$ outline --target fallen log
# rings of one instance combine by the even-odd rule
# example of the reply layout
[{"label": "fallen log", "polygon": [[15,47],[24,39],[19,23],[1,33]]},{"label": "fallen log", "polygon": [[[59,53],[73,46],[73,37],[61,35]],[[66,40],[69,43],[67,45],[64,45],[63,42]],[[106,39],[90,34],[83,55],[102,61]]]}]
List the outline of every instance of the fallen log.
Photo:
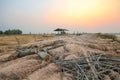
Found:
[{"label": "fallen log", "polygon": [[[51,59],[51,57],[49,52],[48,51],[52,49],[58,48],[59,47],[64,46],[65,42],[61,40],[56,40],[58,41],[55,41],[49,44],[44,45],[41,47],[40,47],[36,45],[32,46],[28,46],[28,48],[26,47],[20,47],[16,48],[16,52],[11,55],[8,57],[2,60],[2,62],[13,60],[19,58],[29,55],[37,54],[38,52],[39,56],[40,56],[46,60],[47,60]],[[49,55],[49,57],[46,57],[46,58],[41,55],[39,54],[41,54],[40,51],[45,50],[46,48],[46,53],[49,53],[49,54],[43,56],[45,56]],[[42,53],[43,53],[43,52],[42,51]],[[48,58],[49,58],[50,59],[48,59]]]},{"label": "fallen log", "polygon": [[5,59],[4,58],[3,63],[4,61],[8,61],[12,60],[23,57],[27,55],[31,55],[36,53],[36,48],[29,48],[31,49],[22,50],[16,51],[16,52]]},{"label": "fallen log", "polygon": [[53,57],[51,55],[44,51],[40,51],[39,53],[38,51],[38,56],[43,60],[48,61],[52,61],[53,59]]}]

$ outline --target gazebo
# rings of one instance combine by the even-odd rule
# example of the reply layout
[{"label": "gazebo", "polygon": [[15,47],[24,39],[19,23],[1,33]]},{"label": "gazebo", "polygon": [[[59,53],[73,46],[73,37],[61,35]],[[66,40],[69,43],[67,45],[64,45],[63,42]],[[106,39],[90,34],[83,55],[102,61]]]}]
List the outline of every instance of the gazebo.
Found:
[{"label": "gazebo", "polygon": [[70,30],[58,28],[53,31],[59,32],[58,33],[58,35],[62,35],[66,34],[67,33],[65,32]]}]

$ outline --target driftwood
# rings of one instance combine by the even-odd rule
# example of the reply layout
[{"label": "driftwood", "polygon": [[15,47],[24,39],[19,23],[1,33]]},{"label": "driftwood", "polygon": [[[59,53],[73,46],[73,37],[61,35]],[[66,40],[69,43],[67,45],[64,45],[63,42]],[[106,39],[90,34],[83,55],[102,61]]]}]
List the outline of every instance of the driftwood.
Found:
[{"label": "driftwood", "polygon": [[17,50],[16,52],[5,58],[1,60],[0,61],[0,62],[4,62],[12,60],[23,57],[29,55],[36,54],[36,48],[32,48],[28,49],[22,50]]},{"label": "driftwood", "polygon": [[53,59],[53,57],[45,51],[40,51],[39,53],[38,51],[38,56],[43,60],[48,61],[52,61]]},{"label": "driftwood", "polygon": [[[49,53],[48,51],[52,49],[58,48],[59,47],[64,46],[65,42],[61,40],[56,40],[58,41],[53,41],[52,43],[43,45],[42,47],[36,46],[38,45],[32,46],[28,47],[30,46],[26,47],[20,47],[16,48],[16,52],[8,57],[2,60],[3,62],[12,60],[23,57],[28,55],[37,54],[38,52],[38,55],[42,58],[44,58],[48,55],[49,55],[49,59],[51,57],[50,54],[48,54]],[[43,52],[40,52],[44,50],[45,50],[44,53],[47,53],[46,55],[44,54],[45,57],[43,57]]]},{"label": "driftwood", "polygon": [[[49,50],[55,49],[59,47],[64,46],[64,42],[60,40],[59,41],[55,41],[55,42],[51,44],[53,46],[48,45],[50,46],[47,45],[47,47],[45,44],[44,48],[39,49],[38,52],[38,56],[42,59],[46,61],[53,61],[54,59],[53,60],[53,55],[49,53]],[[45,46],[46,46],[46,47],[45,48]]]},{"label": "driftwood", "polygon": [[[103,75],[107,73],[107,72],[112,70],[118,72],[116,73],[120,73],[120,59],[113,59],[105,57],[101,57],[97,55],[97,56],[82,57],[74,59],[68,60],[56,60],[55,62],[59,67],[60,68],[63,75],[66,76],[65,73],[66,75],[66,73],[70,75],[67,75],[67,77],[71,77],[72,79],[73,80],[104,80],[104,79]],[[95,67],[91,67],[91,65],[93,66]]]}]

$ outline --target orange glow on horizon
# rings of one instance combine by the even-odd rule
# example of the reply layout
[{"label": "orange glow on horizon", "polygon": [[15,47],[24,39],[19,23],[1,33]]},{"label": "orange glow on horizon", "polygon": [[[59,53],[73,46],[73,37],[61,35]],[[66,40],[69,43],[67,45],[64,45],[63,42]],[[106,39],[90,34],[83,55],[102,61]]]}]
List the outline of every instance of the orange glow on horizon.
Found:
[{"label": "orange glow on horizon", "polygon": [[93,27],[96,26],[100,25],[98,26],[106,25],[110,23],[114,23],[118,21],[120,21],[119,11],[118,13],[117,10],[119,6],[120,8],[120,3],[119,5],[118,0],[65,0],[63,4],[62,2],[63,0],[61,2],[62,5],[60,7],[60,2],[58,6],[58,7],[53,8],[53,9],[48,11],[45,15],[46,16],[45,19],[48,23],[49,24],[58,25],[56,24],[67,25],[74,26],[72,25],[85,26],[91,27],[92,25]]}]

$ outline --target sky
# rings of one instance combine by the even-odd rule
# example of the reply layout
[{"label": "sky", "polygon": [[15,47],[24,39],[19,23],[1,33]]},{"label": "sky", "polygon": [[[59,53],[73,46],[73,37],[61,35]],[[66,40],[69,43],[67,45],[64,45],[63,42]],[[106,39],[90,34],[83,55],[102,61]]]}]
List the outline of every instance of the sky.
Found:
[{"label": "sky", "polygon": [[120,0],[0,0],[0,30],[13,29],[20,29],[25,33],[30,33],[28,32],[37,33],[49,33],[53,32],[54,29],[59,28],[64,28],[70,30],[70,32],[93,32],[91,33],[102,32],[109,33],[113,32],[115,33],[120,32]]}]

